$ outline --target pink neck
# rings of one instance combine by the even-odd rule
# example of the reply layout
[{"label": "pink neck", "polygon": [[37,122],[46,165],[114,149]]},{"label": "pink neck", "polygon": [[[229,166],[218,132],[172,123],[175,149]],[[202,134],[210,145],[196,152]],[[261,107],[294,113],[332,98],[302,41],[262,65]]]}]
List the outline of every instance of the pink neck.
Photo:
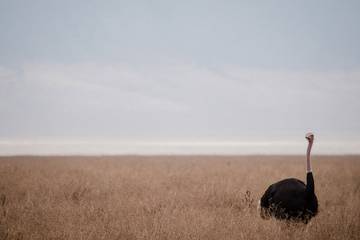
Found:
[{"label": "pink neck", "polygon": [[312,172],[311,165],[311,160],[310,158],[312,145],[313,143],[313,141],[309,141],[309,142],[307,150],[307,172]]}]

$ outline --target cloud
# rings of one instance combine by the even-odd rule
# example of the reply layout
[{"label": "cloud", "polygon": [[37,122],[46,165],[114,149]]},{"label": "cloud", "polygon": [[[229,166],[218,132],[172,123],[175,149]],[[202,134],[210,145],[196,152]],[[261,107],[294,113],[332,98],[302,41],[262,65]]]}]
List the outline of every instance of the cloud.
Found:
[{"label": "cloud", "polygon": [[0,67],[0,81],[3,85],[5,82],[14,81],[17,77],[17,76],[16,72],[11,69],[1,66]]},{"label": "cloud", "polygon": [[317,72],[271,71],[264,69],[242,69],[236,66],[217,68],[204,67],[192,64],[132,65],[117,63],[82,63],[80,64],[27,64],[15,71],[4,67],[0,68],[0,81],[1,94],[0,112],[2,116],[2,124],[0,131],[2,138],[41,137],[98,137],[150,139],[236,139],[254,136],[288,135],[293,136],[311,130],[330,136],[360,136],[359,113],[353,109],[360,109],[360,71],[342,72]]}]

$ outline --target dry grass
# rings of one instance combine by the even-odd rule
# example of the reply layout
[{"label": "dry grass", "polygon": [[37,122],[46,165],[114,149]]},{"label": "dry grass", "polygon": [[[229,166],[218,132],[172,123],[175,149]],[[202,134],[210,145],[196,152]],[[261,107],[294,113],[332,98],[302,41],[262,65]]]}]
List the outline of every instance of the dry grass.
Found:
[{"label": "dry grass", "polygon": [[319,215],[307,225],[299,224],[288,224],[274,220],[264,220],[259,217],[256,208],[257,201],[268,185],[280,179],[292,176],[301,179],[305,177],[305,163],[302,157],[173,157],[30,157],[0,158],[0,239],[193,239],[359,239],[360,233],[360,157],[313,157],[317,196],[318,194],[320,209]]}]

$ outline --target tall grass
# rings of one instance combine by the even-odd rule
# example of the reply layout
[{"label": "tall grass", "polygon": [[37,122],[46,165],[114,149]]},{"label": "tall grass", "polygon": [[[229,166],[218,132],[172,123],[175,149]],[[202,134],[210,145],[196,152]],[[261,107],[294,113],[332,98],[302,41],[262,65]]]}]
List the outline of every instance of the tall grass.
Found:
[{"label": "tall grass", "polygon": [[359,239],[360,233],[360,157],[323,157],[315,156],[313,160],[316,191],[319,201],[319,213],[308,225],[300,224],[290,224],[273,220],[264,220],[260,218],[256,208],[257,202],[269,184],[286,177],[305,178],[305,163],[303,157],[275,157],[244,157],[187,157],[170,156],[166,157],[26,157],[0,158],[0,239],[198,239]]}]

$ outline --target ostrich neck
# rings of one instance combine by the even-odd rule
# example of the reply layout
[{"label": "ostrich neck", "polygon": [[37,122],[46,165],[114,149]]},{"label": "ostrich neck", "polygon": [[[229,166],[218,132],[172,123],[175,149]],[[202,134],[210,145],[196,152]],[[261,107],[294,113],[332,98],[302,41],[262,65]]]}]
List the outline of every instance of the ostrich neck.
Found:
[{"label": "ostrich neck", "polygon": [[315,191],[315,187],[314,180],[311,167],[311,161],[310,157],[313,141],[309,141],[307,152],[307,175],[306,179],[307,179],[306,191],[307,191],[309,197],[311,197],[313,196]]},{"label": "ostrich neck", "polygon": [[307,172],[312,172],[311,163],[311,150],[313,142],[314,141],[309,141],[309,142],[307,150]]}]

